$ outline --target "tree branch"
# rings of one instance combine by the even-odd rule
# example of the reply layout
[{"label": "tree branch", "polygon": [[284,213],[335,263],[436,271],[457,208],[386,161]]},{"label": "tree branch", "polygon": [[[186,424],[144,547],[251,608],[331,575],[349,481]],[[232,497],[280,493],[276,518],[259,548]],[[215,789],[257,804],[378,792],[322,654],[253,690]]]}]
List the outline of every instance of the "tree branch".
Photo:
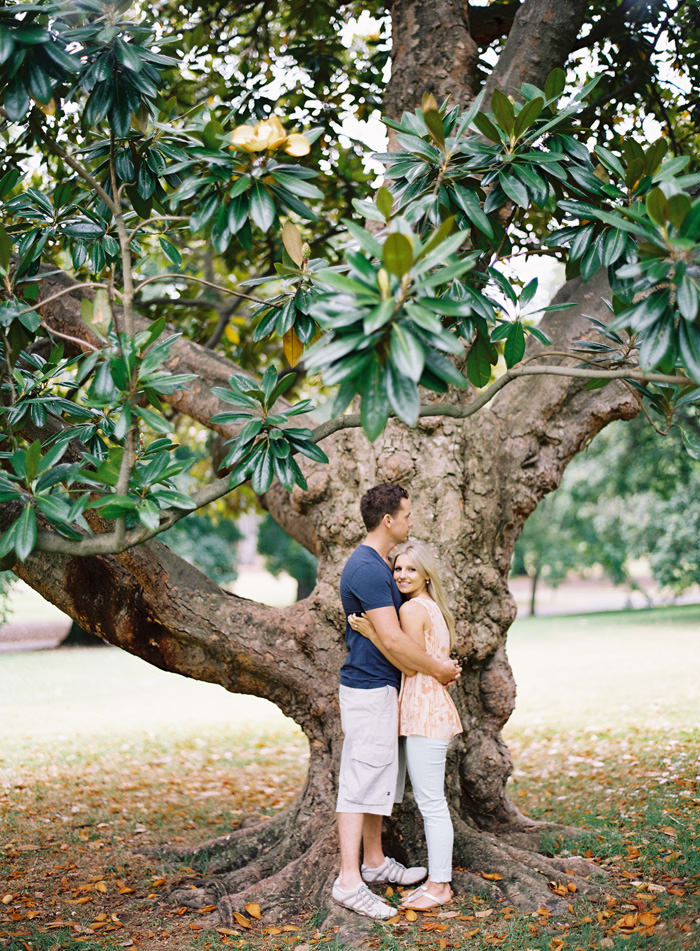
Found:
[{"label": "tree branch", "polygon": [[474,6],[467,3],[467,17],[470,33],[475,42],[482,47],[488,45],[501,36],[507,35],[512,26],[515,17],[522,4],[517,2],[503,3],[496,2],[486,6]]},{"label": "tree branch", "polygon": [[167,279],[188,281],[212,288],[229,295],[239,297],[263,305],[277,308],[281,305],[258,298],[194,276],[178,273],[164,273],[166,274],[154,275],[145,279],[138,284],[135,289],[135,293],[138,293],[142,288],[151,283],[158,281]]},{"label": "tree branch", "polygon": [[[419,418],[441,416],[462,419],[472,416],[492,400],[495,395],[512,381],[528,376],[556,376],[592,380],[634,380],[638,382],[697,387],[694,381],[685,376],[643,372],[634,368],[624,368],[613,370],[558,366],[519,366],[507,371],[489,386],[473,401],[465,405],[446,403],[431,403],[420,405]],[[165,513],[159,526],[153,529],[140,527],[123,534],[117,531],[73,541],[51,532],[38,532],[37,550],[82,556],[114,554],[150,539],[163,532],[192,511],[203,507],[227,494],[243,483],[232,483],[227,476],[209,484],[193,495],[193,510],[170,510]],[[360,414],[347,414],[321,424],[313,430],[313,440],[317,443],[339,431],[358,428],[362,425]]]},{"label": "tree branch", "polygon": [[186,216],[170,215],[164,215],[160,216],[154,216],[144,220],[137,225],[131,232],[129,235],[129,243],[132,240],[139,230],[150,224],[158,222],[175,221],[187,221],[190,219]]},{"label": "tree branch", "polygon": [[517,10],[505,47],[485,87],[485,100],[488,104],[495,87],[509,94],[526,82],[542,87],[548,74],[554,67],[561,66],[566,62],[578,38],[587,6],[586,0],[527,0]]},{"label": "tree branch", "polygon": [[32,116],[30,120],[30,125],[33,132],[40,137],[50,151],[61,158],[85,181],[90,185],[104,202],[114,215],[119,214],[119,208],[117,203],[100,184],[79,161],[75,159],[52,138],[48,136],[40,122]]}]

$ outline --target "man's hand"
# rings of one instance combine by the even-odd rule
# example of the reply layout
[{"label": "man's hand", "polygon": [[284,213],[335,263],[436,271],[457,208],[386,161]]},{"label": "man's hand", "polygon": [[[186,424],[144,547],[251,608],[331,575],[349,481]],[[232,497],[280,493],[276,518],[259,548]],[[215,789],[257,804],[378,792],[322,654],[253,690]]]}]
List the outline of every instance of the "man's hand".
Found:
[{"label": "man's hand", "polygon": [[462,668],[456,660],[450,659],[439,662],[442,669],[436,678],[444,685],[449,686],[455,683],[460,678]]}]

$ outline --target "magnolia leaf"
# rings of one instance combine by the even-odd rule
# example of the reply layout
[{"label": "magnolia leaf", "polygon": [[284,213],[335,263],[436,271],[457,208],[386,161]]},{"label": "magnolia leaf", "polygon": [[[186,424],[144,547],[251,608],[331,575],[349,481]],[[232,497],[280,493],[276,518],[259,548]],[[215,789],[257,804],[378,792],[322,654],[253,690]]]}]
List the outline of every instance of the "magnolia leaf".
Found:
[{"label": "magnolia leaf", "polygon": [[411,268],[413,261],[413,248],[412,243],[406,235],[399,233],[392,233],[387,238],[384,244],[383,253],[383,260],[387,269],[396,276],[400,278],[404,276]]},{"label": "magnolia leaf", "polygon": [[391,215],[394,200],[389,189],[384,186],[381,186],[377,193],[376,200],[376,205],[378,209],[386,221]]},{"label": "magnolia leaf", "polygon": [[285,356],[290,366],[294,368],[303,354],[304,348],[297,335],[293,327],[283,335],[283,347]]},{"label": "magnolia leaf", "polygon": [[282,230],[282,238],[284,246],[291,259],[298,267],[302,267],[304,258],[303,251],[303,240],[300,232],[296,225],[289,221],[285,221]]},{"label": "magnolia leaf", "polygon": [[443,122],[438,110],[436,109],[423,110],[423,116],[425,123],[433,139],[440,148],[444,147],[445,137]]}]

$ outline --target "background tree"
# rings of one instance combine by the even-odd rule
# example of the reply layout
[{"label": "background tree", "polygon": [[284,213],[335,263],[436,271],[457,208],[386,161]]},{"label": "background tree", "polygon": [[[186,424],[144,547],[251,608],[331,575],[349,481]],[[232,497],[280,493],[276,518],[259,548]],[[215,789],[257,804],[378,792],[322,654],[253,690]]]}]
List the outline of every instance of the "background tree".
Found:
[{"label": "background tree", "polygon": [[613,423],[571,462],[556,493],[545,499],[527,521],[514,549],[513,573],[526,573],[532,578],[531,611],[534,615],[537,580],[541,577],[556,586],[570,571],[581,573],[596,566],[614,583],[639,587],[631,566],[643,559],[649,566],[651,578],[660,587],[678,595],[699,582],[700,560],[691,536],[699,521],[696,487],[700,473],[694,426],[684,431],[675,426],[665,433],[658,432],[641,416],[627,424]]},{"label": "background tree", "polygon": [[[517,813],[504,791],[512,764],[499,732],[514,707],[514,683],[503,645],[516,610],[506,584],[514,543],[526,519],[578,452],[611,420],[636,416],[643,401],[668,418],[679,407],[692,414],[700,373],[698,261],[700,210],[684,150],[682,105],[662,114],[679,154],[660,141],[642,145],[615,129],[614,118],[642,123],[666,63],[695,62],[698,38],[696,11],[689,3],[609,6],[577,0],[534,0],[480,9],[444,0],[432,5],[396,0],[374,39],[342,43],[343,24],[359,5],[263,3],[188,10],[160,8],[157,32],[138,8],[82,1],[3,7],[0,52],[5,148],[0,182],[4,425],[1,552],[17,573],[81,624],[159,667],[270,698],[303,727],[311,745],[309,776],[298,801],[275,819],[206,845],[209,877],[200,890],[186,889],[179,900],[215,904],[223,921],[252,896],[283,914],[285,903],[326,895],[335,864],[333,772],[341,738],[335,692],[344,649],[336,583],[342,563],[362,535],[356,504],[365,487],[382,480],[404,481],[412,489],[418,535],[430,539],[448,572],[465,672],[454,697],[467,728],[456,745],[449,777],[461,888],[484,887],[483,870],[500,872],[492,893],[526,905],[555,901],[546,884],[563,867],[589,873],[587,862],[536,855],[543,829]],[[317,585],[308,599],[281,611],[230,596],[152,536],[246,480],[286,531],[319,558]],[[389,184],[369,201],[362,154],[344,140],[337,119],[355,103],[369,109],[381,96],[391,30],[391,78],[383,96],[395,151],[383,155]],[[225,437],[226,452],[212,480],[191,492],[172,428],[184,416]],[[506,269],[543,248],[566,263],[570,279],[538,327],[531,321],[536,283],[506,277]],[[603,99],[561,68],[581,48],[612,62]],[[410,809],[396,817],[392,847],[409,857],[419,837]],[[313,371],[320,369],[334,401],[312,416]],[[615,87],[619,66],[636,56],[640,85]],[[300,367],[286,376],[276,373],[280,350]],[[508,369],[492,380],[502,355]],[[581,877],[580,894],[596,888]]]}]

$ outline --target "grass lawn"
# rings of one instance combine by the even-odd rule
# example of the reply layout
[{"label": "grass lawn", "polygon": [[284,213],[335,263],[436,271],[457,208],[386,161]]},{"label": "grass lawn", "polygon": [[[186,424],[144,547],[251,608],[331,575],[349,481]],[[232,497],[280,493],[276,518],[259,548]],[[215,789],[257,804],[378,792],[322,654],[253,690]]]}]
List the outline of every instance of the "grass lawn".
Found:
[{"label": "grass lawn", "polygon": [[[115,951],[119,948],[186,951],[218,951],[225,948],[337,948],[337,938],[301,913],[283,928],[252,919],[235,934],[196,929],[198,913],[162,905],[158,894],[187,871],[134,852],[134,846],[176,841],[193,843],[235,828],[246,815],[272,814],[290,800],[304,780],[308,745],[298,728],[264,700],[230,695],[218,687],[164,673],[114,648],[0,654],[0,947],[5,951]],[[637,612],[518,620],[507,648],[518,685],[517,708],[505,731],[515,765],[509,793],[529,816],[576,825],[586,830],[576,848],[608,871],[616,895],[592,908],[572,899],[569,913],[558,916],[491,906],[478,899],[458,899],[443,913],[376,929],[376,939],[362,947],[401,951],[414,948],[522,951],[695,951],[700,945],[698,763],[700,748],[700,606]],[[554,853],[568,848],[565,842],[548,842]]]}]

